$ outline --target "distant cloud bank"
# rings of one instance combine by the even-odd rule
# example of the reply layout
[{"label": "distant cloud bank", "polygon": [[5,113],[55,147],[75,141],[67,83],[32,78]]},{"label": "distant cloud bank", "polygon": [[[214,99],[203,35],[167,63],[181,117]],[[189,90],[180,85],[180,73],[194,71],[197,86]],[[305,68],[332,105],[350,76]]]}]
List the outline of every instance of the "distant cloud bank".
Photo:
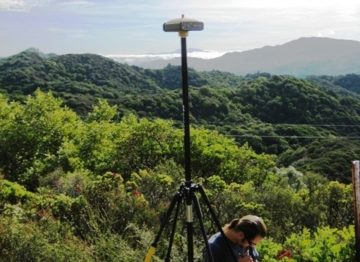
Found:
[{"label": "distant cloud bank", "polygon": [[[169,53],[147,54],[115,54],[105,55],[106,57],[111,58],[120,62],[130,63],[129,64],[146,62],[158,60],[162,59],[163,60],[168,60],[174,58],[180,57],[181,55],[179,50]],[[239,50],[220,51],[210,50],[199,50],[188,50],[188,57],[206,59],[213,59],[222,56],[227,53],[241,51]]]}]

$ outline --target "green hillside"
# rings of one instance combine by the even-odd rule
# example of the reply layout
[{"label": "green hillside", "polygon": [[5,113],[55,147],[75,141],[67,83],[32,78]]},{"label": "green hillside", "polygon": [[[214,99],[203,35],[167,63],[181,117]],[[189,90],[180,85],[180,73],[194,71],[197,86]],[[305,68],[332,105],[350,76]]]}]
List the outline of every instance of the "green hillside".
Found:
[{"label": "green hillside", "polygon": [[[152,120],[129,115],[116,120],[117,108],[108,104],[105,100],[100,100],[89,113],[81,117],[69,108],[62,105],[62,101],[51,94],[38,91],[33,95],[26,97],[23,102],[11,102],[4,94],[0,96],[0,261],[94,261],[135,262],[142,261],[147,249],[154,238],[170,200],[184,176],[182,166],[183,160],[182,129],[176,127],[173,122],[157,118]],[[353,261],[355,253],[354,241],[352,186],[329,180],[312,172],[301,172],[292,167],[284,168],[277,167],[277,156],[257,153],[246,145],[239,146],[233,139],[210,130],[200,127],[191,129],[192,143],[192,165],[194,181],[203,184],[222,224],[249,213],[263,217],[269,229],[269,236],[258,247],[264,262],[276,262],[279,252],[285,249],[292,253],[292,258],[286,261]],[[185,261],[186,252],[185,221],[179,218],[172,254],[172,261]],[[194,224],[195,259],[200,259],[203,245],[197,219]],[[168,227],[158,248],[154,261],[162,261],[166,253],[169,231]],[[204,211],[206,232],[212,235],[216,231],[210,221],[208,212]]]},{"label": "green hillside", "polygon": [[359,94],[360,94],[360,75],[356,74],[346,74],[348,75],[332,76],[311,76],[307,78],[309,79],[320,84],[324,83],[328,86],[333,86],[339,90],[345,90]]},{"label": "green hillside", "polygon": [[[190,69],[189,75],[191,88],[191,119],[196,125],[217,130],[221,133],[235,138],[239,145],[247,143],[258,153],[271,153],[279,156],[278,165],[294,165],[302,170],[312,170],[332,179],[349,183],[350,175],[349,162],[358,156],[357,138],[360,134],[360,100],[357,94],[353,93],[356,89],[356,75],[351,76],[349,81],[346,77],[316,77],[305,80],[287,76],[272,76],[268,74],[249,75],[242,77],[218,71],[200,72]],[[131,112],[141,117],[171,119],[175,120],[175,125],[180,126],[182,118],[180,67],[168,66],[161,70],[149,70],[117,63],[101,56],[89,54],[79,55],[43,56],[30,50],[2,60],[0,64],[0,90],[13,100],[24,101],[26,95],[31,94],[38,88],[44,91],[51,90],[54,95],[63,99],[64,103],[84,117],[100,97],[118,107],[118,119]],[[315,145],[325,151],[329,147],[336,158],[328,154],[312,154]]]}]

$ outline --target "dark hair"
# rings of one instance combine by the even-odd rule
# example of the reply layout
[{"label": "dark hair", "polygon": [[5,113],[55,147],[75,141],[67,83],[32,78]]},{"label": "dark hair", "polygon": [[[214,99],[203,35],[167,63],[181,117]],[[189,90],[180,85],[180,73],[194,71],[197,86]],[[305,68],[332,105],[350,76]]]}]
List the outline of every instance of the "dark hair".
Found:
[{"label": "dark hair", "polygon": [[239,219],[235,219],[230,222],[231,223],[227,225],[229,229],[233,230],[237,232],[243,232],[247,240],[252,240],[258,236],[265,237],[267,233],[267,228],[264,222],[260,217],[252,215],[248,215]]}]

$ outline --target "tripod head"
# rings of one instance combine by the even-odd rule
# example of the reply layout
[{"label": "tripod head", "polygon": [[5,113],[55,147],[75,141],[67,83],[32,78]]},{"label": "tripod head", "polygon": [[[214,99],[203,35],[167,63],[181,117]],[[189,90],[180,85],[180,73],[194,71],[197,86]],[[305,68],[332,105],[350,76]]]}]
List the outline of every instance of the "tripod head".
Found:
[{"label": "tripod head", "polygon": [[[166,32],[178,32],[180,37],[185,39],[188,35],[189,30],[190,31],[202,31],[204,28],[204,23],[195,19],[185,18],[183,14],[181,18],[171,20],[163,24],[163,30]],[[185,52],[183,55],[182,53],[182,57],[186,56]],[[181,64],[187,67],[187,64],[184,65],[183,63]]]},{"label": "tripod head", "polygon": [[163,30],[166,32],[176,32],[187,31],[185,32],[192,31],[202,31],[204,27],[204,23],[200,21],[193,19],[185,18],[183,14],[181,18],[171,20],[163,24]]}]

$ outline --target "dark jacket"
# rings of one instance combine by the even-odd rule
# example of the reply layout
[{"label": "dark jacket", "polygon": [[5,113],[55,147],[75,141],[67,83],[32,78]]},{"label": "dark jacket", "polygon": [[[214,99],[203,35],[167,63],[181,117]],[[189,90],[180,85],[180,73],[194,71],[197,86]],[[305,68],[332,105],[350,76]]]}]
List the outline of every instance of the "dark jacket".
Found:
[{"label": "dark jacket", "polygon": [[[214,262],[235,262],[228,247],[226,243],[227,240],[231,246],[232,250],[236,256],[237,259],[242,256],[250,255],[248,254],[249,250],[233,243],[226,238],[222,236],[220,232],[219,232],[210,237],[208,241],[212,255],[214,259]],[[206,247],[203,250],[203,261],[206,262],[211,262],[211,261],[206,251]],[[260,261],[258,252],[254,249],[253,253],[258,261]]]}]

